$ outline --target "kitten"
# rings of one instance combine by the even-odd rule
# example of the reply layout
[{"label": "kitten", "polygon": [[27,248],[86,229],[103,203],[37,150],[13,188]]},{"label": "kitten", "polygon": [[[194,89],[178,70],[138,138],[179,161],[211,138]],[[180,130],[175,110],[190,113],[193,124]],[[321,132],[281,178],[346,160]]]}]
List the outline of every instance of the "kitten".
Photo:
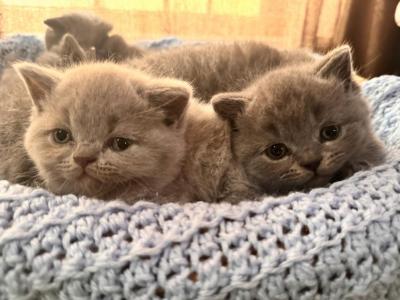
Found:
[{"label": "kitten", "polygon": [[[122,198],[129,202],[148,193],[152,193],[161,189],[177,177],[184,154],[185,111],[191,94],[191,89],[189,85],[178,80],[153,78],[140,72],[109,63],[99,63],[75,66],[63,72],[28,63],[16,64],[16,69],[25,83],[30,96],[26,95],[18,84],[1,98],[1,128],[0,132],[1,148],[1,156],[9,159],[0,161],[0,176],[13,182],[24,183],[34,183],[28,178],[37,172],[42,186],[57,194],[71,193],[104,199]],[[33,101],[33,107],[30,119],[29,118]]]},{"label": "kitten", "polygon": [[80,62],[87,61],[95,60],[95,52],[94,48],[89,49],[85,50],[80,46],[78,42],[72,35],[68,33],[64,35],[59,44],[51,48],[51,50],[46,51],[39,56],[36,60],[36,63],[44,65],[62,67],[66,67]]},{"label": "kitten", "polygon": [[288,66],[268,72],[243,91],[218,94],[211,99],[214,108],[221,118],[229,121],[232,127],[232,148],[233,154],[244,169],[249,180],[264,192],[272,194],[286,193],[295,190],[302,190],[325,185],[333,181],[345,178],[356,172],[382,163],[386,155],[381,143],[372,131],[368,104],[361,94],[360,88],[352,78],[352,67],[351,50],[347,45],[334,50],[315,62]]},{"label": "kitten", "polygon": [[315,60],[315,54],[305,50],[296,50],[288,51],[275,49],[262,42],[251,41],[247,42],[219,43],[212,43],[183,46],[156,52],[148,53],[142,58],[133,59],[127,62],[128,65],[141,69],[148,73],[158,76],[167,76],[176,78],[191,82],[194,88],[194,96],[207,101],[214,95],[220,92],[235,91],[239,91],[243,89],[266,72],[285,65],[297,64],[303,62],[311,62]]},{"label": "kitten", "polygon": [[108,33],[113,29],[112,25],[93,14],[84,12],[72,12],[59,17],[50,18],[45,20],[44,23],[49,27],[46,31],[45,38],[46,47],[49,51],[60,42],[65,33],[69,33],[74,36],[83,49],[89,49],[101,45],[108,37]]},{"label": "kitten", "polygon": [[122,36],[116,34],[109,36],[108,34],[112,29],[112,25],[106,22],[100,18],[92,14],[78,12],[74,12],[60,17],[52,18],[45,20],[44,23],[50,27],[46,32],[45,39],[47,49],[57,53],[57,48],[63,36],[68,33],[75,38],[78,45],[86,51],[94,47],[97,60],[112,60],[117,62],[125,60],[129,58],[141,57],[147,52],[140,47],[135,45],[129,45]]}]

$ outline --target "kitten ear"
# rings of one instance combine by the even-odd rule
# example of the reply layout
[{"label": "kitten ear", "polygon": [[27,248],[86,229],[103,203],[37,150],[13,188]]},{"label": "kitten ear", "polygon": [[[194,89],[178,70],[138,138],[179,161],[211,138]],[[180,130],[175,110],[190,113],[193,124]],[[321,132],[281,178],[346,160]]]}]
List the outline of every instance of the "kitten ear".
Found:
[{"label": "kitten ear", "polygon": [[43,21],[44,23],[45,24],[55,31],[62,32],[66,31],[65,30],[64,21],[64,17],[56,17],[54,18],[50,18]]},{"label": "kitten ear", "polygon": [[162,80],[154,84],[145,91],[146,96],[150,104],[154,107],[160,108],[164,113],[166,117],[164,122],[168,126],[178,122],[182,119],[190,98],[191,98],[192,94],[192,89],[190,85],[182,81],[174,80]]},{"label": "kitten ear", "polygon": [[241,93],[221,93],[212,97],[211,102],[215,111],[218,115],[224,119],[231,120],[236,119],[239,115],[243,114],[247,106],[250,101],[250,99]]},{"label": "kitten ear", "polygon": [[84,60],[85,60],[86,56],[85,52],[81,46],[80,46],[78,41],[71,34],[67,33],[63,37],[61,41],[61,50],[60,54],[64,60],[65,58],[71,62],[80,62]]},{"label": "kitten ear", "polygon": [[20,63],[13,65],[16,71],[24,82],[27,89],[30,95],[35,106],[40,110],[42,110],[44,102],[60,80],[61,76],[61,73],[49,68],[42,67],[38,65],[31,63]]},{"label": "kitten ear", "polygon": [[345,86],[346,90],[350,88],[352,84],[352,70],[353,72],[351,49],[349,45],[344,45],[333,50],[324,56],[317,66],[316,71],[318,75],[324,78],[328,78],[333,76],[340,80]]}]

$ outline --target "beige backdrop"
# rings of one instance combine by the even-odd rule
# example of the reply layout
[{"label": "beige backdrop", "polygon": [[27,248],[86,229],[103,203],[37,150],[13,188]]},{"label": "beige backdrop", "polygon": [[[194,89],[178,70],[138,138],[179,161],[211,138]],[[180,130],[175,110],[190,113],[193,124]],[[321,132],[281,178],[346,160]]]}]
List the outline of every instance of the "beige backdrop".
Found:
[{"label": "beige backdrop", "polygon": [[[161,37],[171,35],[189,39],[254,39],[267,40],[273,44],[286,47],[310,46],[319,41],[325,44],[330,42],[331,34],[335,28],[337,20],[332,16],[345,6],[339,4],[346,1],[335,0],[315,1],[293,0],[158,0],[71,0],[2,0],[0,4],[0,8],[2,16],[1,28],[4,33],[28,32],[43,33],[45,27],[42,22],[46,18],[59,15],[67,11],[80,10],[91,10],[114,24],[115,31],[124,34],[129,40]],[[315,8],[319,10],[324,21],[322,25],[316,30],[315,23],[321,20],[311,20],[304,21],[307,14],[314,13]]]},{"label": "beige backdrop", "polygon": [[120,33],[129,40],[158,38],[168,36],[175,36],[187,39],[219,40],[224,39],[254,39],[267,41],[273,45],[290,48],[297,47],[308,47],[316,50],[325,51],[344,42],[349,42],[354,48],[356,66],[364,76],[372,76],[384,73],[395,73],[399,71],[400,63],[400,30],[394,23],[394,13],[397,0],[69,0],[0,0],[0,29],[3,34],[26,32],[43,34],[45,27],[42,20],[73,10],[87,10],[92,11],[114,24],[114,32]]}]

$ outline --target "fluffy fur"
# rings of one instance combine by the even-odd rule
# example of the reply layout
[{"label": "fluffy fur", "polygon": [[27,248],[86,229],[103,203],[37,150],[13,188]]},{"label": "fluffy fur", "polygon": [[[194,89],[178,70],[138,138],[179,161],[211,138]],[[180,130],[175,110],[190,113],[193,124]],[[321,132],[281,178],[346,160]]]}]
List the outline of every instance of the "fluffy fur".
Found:
[{"label": "fluffy fur", "polygon": [[[184,152],[185,111],[191,92],[190,86],[180,81],[165,79],[155,79],[138,72],[112,64],[90,64],[73,67],[64,73],[56,70],[25,63],[15,66],[29,91],[30,97],[19,87],[0,101],[3,115],[14,122],[4,123],[0,132],[3,145],[1,149],[3,157],[9,157],[8,161],[2,160],[0,167],[1,177],[15,182],[31,183],[18,178],[31,176],[36,171],[43,182],[43,186],[58,194],[72,193],[105,199],[121,198],[130,201],[147,194],[156,192],[176,178],[179,171]],[[64,143],[57,142],[54,135],[60,129],[67,131],[71,138]],[[130,141],[129,147],[121,151],[115,149],[115,138],[123,138]],[[29,116],[33,101],[33,108],[29,123]]]},{"label": "fluffy fur", "polygon": [[0,96],[0,178],[9,180],[14,183],[18,183],[31,186],[42,185],[41,179],[37,175],[37,171],[24,148],[23,139],[26,129],[29,125],[29,118],[32,105],[22,81],[18,77],[16,73],[13,69],[6,69],[1,79]]},{"label": "fluffy fur", "polygon": [[207,104],[201,103],[193,99],[190,103],[187,114],[187,124],[185,136],[186,148],[185,156],[179,176],[160,193],[160,201],[168,201],[173,200],[182,202],[193,201],[219,202],[222,201],[236,203],[246,199],[254,199],[257,195],[259,189],[249,182],[245,173],[242,167],[236,160],[231,151],[231,133],[229,124],[217,116],[211,105]]}]

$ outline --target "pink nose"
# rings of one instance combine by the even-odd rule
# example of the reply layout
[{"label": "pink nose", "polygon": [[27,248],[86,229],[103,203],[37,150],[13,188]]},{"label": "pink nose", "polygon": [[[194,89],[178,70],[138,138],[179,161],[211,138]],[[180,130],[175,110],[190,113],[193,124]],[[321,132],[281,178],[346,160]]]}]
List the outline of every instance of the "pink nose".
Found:
[{"label": "pink nose", "polygon": [[303,167],[311,171],[315,172],[318,168],[321,162],[321,159],[318,159],[301,165],[303,166]]},{"label": "pink nose", "polygon": [[74,157],[73,156],[74,161],[83,168],[84,168],[89,164],[94,162],[98,158],[94,157],[78,156]]}]

